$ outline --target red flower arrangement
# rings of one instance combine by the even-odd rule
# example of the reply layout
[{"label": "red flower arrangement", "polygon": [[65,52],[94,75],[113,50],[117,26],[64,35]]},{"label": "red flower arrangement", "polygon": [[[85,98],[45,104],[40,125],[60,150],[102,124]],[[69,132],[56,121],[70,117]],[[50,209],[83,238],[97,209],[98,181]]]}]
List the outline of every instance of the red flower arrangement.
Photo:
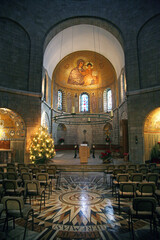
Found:
[{"label": "red flower arrangement", "polygon": [[124,153],[123,156],[128,156],[130,154],[128,153]]},{"label": "red flower arrangement", "polygon": [[111,157],[111,152],[112,151],[108,150],[105,152],[101,152],[101,155],[98,157],[103,160],[110,159]]}]

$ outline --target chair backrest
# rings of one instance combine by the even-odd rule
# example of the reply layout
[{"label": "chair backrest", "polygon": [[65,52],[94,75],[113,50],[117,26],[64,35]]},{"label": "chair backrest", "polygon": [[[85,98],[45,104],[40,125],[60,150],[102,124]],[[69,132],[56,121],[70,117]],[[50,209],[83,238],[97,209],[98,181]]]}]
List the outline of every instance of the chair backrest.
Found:
[{"label": "chair backrest", "polygon": [[23,181],[30,180],[32,180],[32,174],[27,172],[23,172],[25,173],[22,173],[21,177]]},{"label": "chair backrest", "polygon": [[20,174],[21,174],[25,172],[29,172],[29,168],[27,167],[21,167],[20,170]]},{"label": "chair backrest", "polygon": [[135,168],[129,168],[128,170],[127,168],[125,172],[129,174],[130,176],[131,174],[136,172]]},{"label": "chair backrest", "polygon": [[119,186],[120,190],[120,191],[124,192],[128,192],[135,193],[136,189],[136,184],[129,182],[125,182],[127,183],[120,183],[120,188]]},{"label": "chair backrest", "polygon": [[142,182],[143,180],[143,174],[141,173],[133,173],[132,175],[131,173],[130,180],[133,182]]},{"label": "chair backrest", "polygon": [[39,164],[38,167],[41,171],[44,170],[42,171],[46,171],[46,165],[44,164]]},{"label": "chair backrest", "polygon": [[146,180],[149,182],[155,182],[153,183],[157,184],[159,178],[159,174],[157,173],[148,173],[146,176]]},{"label": "chair backrest", "polygon": [[151,212],[153,214],[155,212],[156,206],[156,202],[155,198],[151,197],[137,197],[133,199],[133,208],[136,212],[138,215],[138,212]]},{"label": "chair backrest", "polygon": [[16,168],[14,167],[7,167],[7,172],[16,172]]},{"label": "chair backrest", "polygon": [[13,163],[7,163],[7,167],[14,167],[15,169],[15,164]]},{"label": "chair backrest", "polygon": [[111,164],[112,165],[108,165],[106,169],[109,171],[111,171],[115,169],[115,165]]},{"label": "chair backrest", "polygon": [[49,178],[49,177],[48,173],[37,173],[36,175],[36,179],[39,181],[46,181],[47,182]]},{"label": "chair backrest", "polygon": [[125,164],[121,164],[116,167],[119,169],[126,170],[126,165]]},{"label": "chair backrest", "polygon": [[123,170],[121,169],[115,169],[113,170],[113,174],[115,177],[118,173],[119,174],[123,173]]},{"label": "chair backrest", "polygon": [[40,185],[39,181],[35,180],[27,180],[29,181],[25,181],[25,187],[26,193],[33,193],[33,192],[37,195],[38,195],[40,187]]},{"label": "chair backrest", "polygon": [[16,172],[7,172],[6,176],[7,178],[8,179],[13,180],[17,180],[18,177]]},{"label": "chair backrest", "polygon": [[32,170],[32,174],[36,174],[41,172],[41,170],[37,167],[35,167],[30,170]]},{"label": "chair backrest", "polygon": [[23,213],[22,210],[24,207],[24,202],[23,197],[17,197],[5,196],[4,198],[3,196],[2,203],[3,203],[5,207],[6,213],[8,213],[13,216],[17,217],[21,217],[19,216],[23,217]]},{"label": "chair backrest", "polygon": [[157,167],[157,164],[155,163],[149,163],[149,167],[151,171],[152,169]]},{"label": "chair backrest", "polygon": [[139,164],[138,167],[138,169],[146,167],[148,167],[147,164],[143,163],[144,164]]},{"label": "chair backrest", "polygon": [[156,173],[160,174],[160,167],[155,167],[157,168],[152,168],[151,171],[152,173]]},{"label": "chair backrest", "polygon": [[3,185],[5,191],[10,190],[16,190],[18,188],[17,181],[15,180],[4,180]]},{"label": "chair backrest", "polygon": [[18,165],[18,169],[20,172],[20,168],[25,167],[25,164],[23,163],[19,163]]},{"label": "chair backrest", "polygon": [[128,182],[129,178],[129,174],[117,174],[116,178],[118,182]]},{"label": "chair backrest", "polygon": [[149,170],[148,167],[143,167],[139,169],[139,173],[146,174],[150,171]]},{"label": "chair backrest", "polygon": [[155,185],[156,184],[152,183],[147,182],[149,183],[140,183],[138,187],[140,192],[143,193],[150,193],[154,194],[155,192]]},{"label": "chair backrest", "polygon": [[130,164],[129,163],[128,168],[134,168],[136,170],[137,169],[137,165],[135,164]]},{"label": "chair backrest", "polygon": [[36,165],[31,163],[29,165],[28,163],[28,168],[31,169],[36,167]]},{"label": "chair backrest", "polygon": [[54,168],[49,168],[48,167],[47,172],[50,176],[51,173],[51,175],[55,175],[56,173],[56,169]]}]

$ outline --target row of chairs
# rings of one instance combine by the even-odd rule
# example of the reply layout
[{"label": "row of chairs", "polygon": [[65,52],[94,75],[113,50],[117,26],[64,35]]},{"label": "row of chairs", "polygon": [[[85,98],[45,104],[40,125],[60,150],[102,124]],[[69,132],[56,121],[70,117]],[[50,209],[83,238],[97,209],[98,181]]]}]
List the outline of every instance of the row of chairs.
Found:
[{"label": "row of chairs", "polygon": [[153,168],[150,172],[148,168],[139,168],[138,170],[134,168],[130,168],[126,169],[118,168],[113,167],[113,164],[112,166],[108,166],[108,169],[105,170],[105,174],[108,175],[109,175],[110,179],[110,188],[112,184],[112,183],[115,178],[117,174],[121,174],[124,173],[130,175],[130,176],[137,173],[143,175],[143,179],[145,179],[148,174],[151,173],[160,176],[160,168],[156,167],[157,168]]},{"label": "row of chairs", "polygon": [[[121,200],[125,198],[126,199],[132,199],[132,203],[131,205],[129,204],[128,210],[124,210],[128,212],[129,218],[129,230],[131,230],[133,239],[134,239],[134,227],[133,220],[134,218],[139,219],[147,220],[146,219],[150,221],[150,226],[151,232],[153,229],[153,238],[158,240],[157,235],[157,225],[156,220],[160,221],[160,194],[160,190],[157,190],[156,186],[156,180],[154,179],[155,181],[148,181],[147,183],[148,178],[147,177],[151,176],[154,177],[154,174],[150,173],[146,176],[146,180],[144,182],[142,174],[138,173],[132,175],[131,180],[128,174],[118,174],[113,182],[114,189],[115,186],[115,194],[116,200],[118,196],[118,205],[119,215],[121,211]],[[158,204],[159,206],[157,206],[157,202]],[[152,177],[151,180],[153,180]],[[112,190],[113,193],[113,189]]]}]

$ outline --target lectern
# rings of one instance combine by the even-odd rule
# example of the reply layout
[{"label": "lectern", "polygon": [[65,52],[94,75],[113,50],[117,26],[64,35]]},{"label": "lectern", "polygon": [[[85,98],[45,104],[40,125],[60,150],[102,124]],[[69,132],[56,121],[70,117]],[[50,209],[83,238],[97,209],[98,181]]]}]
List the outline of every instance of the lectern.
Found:
[{"label": "lectern", "polygon": [[88,158],[90,153],[89,150],[89,146],[88,148],[87,144],[81,144],[79,148],[79,151],[80,163],[88,163]]}]

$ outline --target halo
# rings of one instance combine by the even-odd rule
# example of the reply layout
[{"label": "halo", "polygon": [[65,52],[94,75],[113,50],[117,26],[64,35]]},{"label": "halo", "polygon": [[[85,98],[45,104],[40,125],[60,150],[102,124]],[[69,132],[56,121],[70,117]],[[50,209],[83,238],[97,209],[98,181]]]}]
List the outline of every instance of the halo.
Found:
[{"label": "halo", "polygon": [[86,68],[88,68],[87,64],[88,66],[90,63],[92,69],[93,67],[93,63],[91,62],[86,62],[86,65],[85,63]]}]

